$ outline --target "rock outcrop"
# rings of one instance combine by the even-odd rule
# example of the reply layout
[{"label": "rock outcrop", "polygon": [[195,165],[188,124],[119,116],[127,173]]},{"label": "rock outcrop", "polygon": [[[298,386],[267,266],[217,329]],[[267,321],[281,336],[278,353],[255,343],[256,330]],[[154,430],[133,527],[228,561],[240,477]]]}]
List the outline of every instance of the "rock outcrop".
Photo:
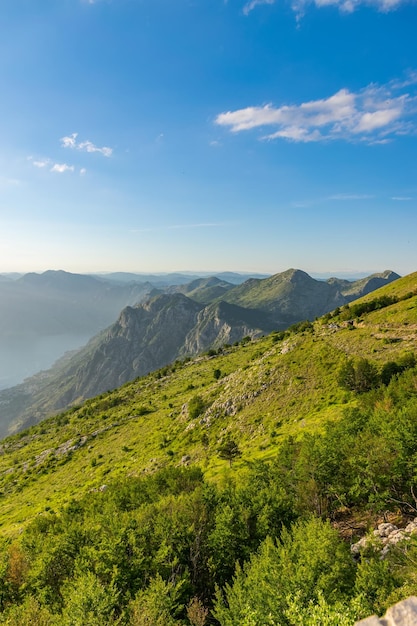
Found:
[{"label": "rock outcrop", "polygon": [[356,543],[351,546],[351,551],[354,558],[360,558],[361,553],[365,550],[371,547],[379,551],[383,560],[391,548],[400,542],[409,540],[411,535],[417,533],[417,517],[410,521],[406,527],[402,529],[391,523],[382,523],[375,529],[371,535],[367,535],[363,537]]},{"label": "rock outcrop", "polygon": [[411,595],[411,597],[394,605],[395,606],[389,608],[383,618],[379,618],[376,616],[372,616],[355,623],[355,626],[417,626],[417,597]]}]

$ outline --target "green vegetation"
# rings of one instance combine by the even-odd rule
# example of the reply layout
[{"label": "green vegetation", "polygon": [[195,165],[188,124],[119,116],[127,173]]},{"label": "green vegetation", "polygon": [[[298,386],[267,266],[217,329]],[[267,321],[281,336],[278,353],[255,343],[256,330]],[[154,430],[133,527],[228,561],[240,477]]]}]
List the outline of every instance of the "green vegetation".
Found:
[{"label": "green vegetation", "polygon": [[0,625],[87,626],[114,624],[125,626],[299,626],[351,626],[355,620],[373,613],[381,614],[392,603],[417,591],[417,542],[415,537],[394,547],[382,561],[376,546],[368,548],[365,559],[354,561],[348,545],[387,518],[403,526],[417,514],[417,371],[415,353],[417,330],[417,297],[402,298],[401,294],[413,292],[416,276],[401,280],[397,297],[393,284],[386,287],[393,303],[361,313],[361,321],[351,326],[343,317],[347,310],[272,335],[169,366],[83,404],[3,441],[0,450]]},{"label": "green vegetation", "polygon": [[400,356],[398,362],[393,361],[389,361],[384,364],[379,373],[375,364],[364,358],[360,358],[356,360],[348,359],[341,367],[338,373],[338,380],[340,385],[345,389],[359,393],[364,393],[381,385],[388,385],[393,377],[411,368],[414,368],[416,364],[416,359],[413,353],[407,353]]},{"label": "green vegetation", "polygon": [[228,437],[221,445],[218,450],[219,457],[224,460],[228,460],[231,468],[232,462],[236,459],[240,457],[242,453],[238,446],[236,442]]}]

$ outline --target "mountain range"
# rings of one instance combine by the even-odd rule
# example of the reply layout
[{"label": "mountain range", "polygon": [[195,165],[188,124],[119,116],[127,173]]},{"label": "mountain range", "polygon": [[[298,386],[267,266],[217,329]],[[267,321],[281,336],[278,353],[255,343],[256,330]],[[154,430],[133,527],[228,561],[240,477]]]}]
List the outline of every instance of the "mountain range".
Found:
[{"label": "mountain range", "polygon": [[[99,332],[115,321],[120,312],[125,306],[138,304],[150,295],[163,292],[171,286],[184,284],[199,279],[203,275],[184,273],[156,274],[138,274],[118,272],[106,274],[84,275],[49,270],[41,274],[31,273],[22,275],[14,274],[0,275],[0,389],[10,387],[41,370],[48,368],[67,351],[78,349]],[[230,286],[244,282],[250,275],[227,272],[218,275]]]},{"label": "mountain range", "polygon": [[[233,344],[245,337],[256,338],[276,330],[282,330],[303,320],[311,320],[399,278],[394,272],[388,271],[352,282],[335,278],[324,281],[315,280],[301,270],[292,269],[263,279],[251,278],[237,286],[215,276],[196,279],[185,285],[170,286],[166,291],[157,290],[148,284],[140,286],[133,284],[127,291],[125,287],[116,292],[119,298],[142,298],[144,302],[124,308],[116,321],[89,341],[86,346],[58,361],[53,368],[29,378],[23,383],[0,392],[1,420],[0,435],[32,424],[55,412],[116,387],[180,359],[197,355],[208,350],[217,350],[226,344]],[[63,306],[70,302],[70,311],[81,304],[81,294],[91,298],[98,309],[111,290],[106,284],[104,294],[98,280],[88,277],[77,277],[75,290],[73,275],[49,272],[45,274],[24,277],[24,283],[42,284],[44,290],[60,284],[65,284]],[[77,299],[70,300],[69,294],[76,291]]]}]

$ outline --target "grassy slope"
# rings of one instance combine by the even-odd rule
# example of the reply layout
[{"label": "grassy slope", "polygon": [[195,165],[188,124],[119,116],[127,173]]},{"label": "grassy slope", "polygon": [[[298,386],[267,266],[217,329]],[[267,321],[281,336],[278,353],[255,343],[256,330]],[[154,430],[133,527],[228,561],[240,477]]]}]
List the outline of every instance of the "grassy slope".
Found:
[{"label": "grassy slope", "polygon": [[[325,420],[338,418],[347,405],[355,403],[355,396],[342,390],[337,383],[335,373],[346,355],[366,356],[380,365],[405,351],[415,351],[417,332],[417,296],[363,316],[353,331],[339,323],[338,330],[321,319],[314,324],[314,332],[291,334],[281,340],[274,335],[240,346],[227,349],[227,353],[212,357],[206,356],[184,364],[177,364],[174,372],[168,368],[128,384],[113,392],[88,401],[81,407],[45,421],[30,430],[2,441],[0,461],[0,530],[6,534],[15,533],[30,519],[48,507],[57,510],[67,501],[95,489],[117,477],[151,471],[167,464],[198,463],[213,480],[222,475],[228,464],[218,458],[216,451],[221,440],[229,432],[238,443],[244,455],[234,464],[237,470],[253,459],[273,456],[285,434],[295,435],[320,428]],[[370,300],[382,294],[402,296],[416,288],[417,272],[367,296],[361,301]],[[187,403],[196,395],[201,396],[208,408],[194,420],[188,414]],[[223,376],[217,381],[212,373],[219,368]]]},{"label": "grassy slope", "polygon": [[[231,303],[251,308],[269,309],[272,303],[285,297],[292,292],[292,286],[289,281],[296,270],[291,269],[264,279],[250,279],[241,285],[235,287],[222,297],[224,300]],[[311,277],[307,277],[312,281]]]}]

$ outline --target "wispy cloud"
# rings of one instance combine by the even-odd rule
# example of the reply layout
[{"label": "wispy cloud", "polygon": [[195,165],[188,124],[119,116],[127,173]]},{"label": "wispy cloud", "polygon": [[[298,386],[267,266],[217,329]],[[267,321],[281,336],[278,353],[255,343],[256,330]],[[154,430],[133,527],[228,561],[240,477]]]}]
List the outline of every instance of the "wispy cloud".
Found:
[{"label": "wispy cloud", "polygon": [[51,162],[47,159],[43,159],[45,160],[35,160],[33,161],[33,165],[38,168],[43,168],[49,165],[50,163]]},{"label": "wispy cloud", "polygon": [[55,163],[50,169],[51,172],[57,173],[74,172],[75,169],[73,165],[69,165],[64,163],[63,164]]},{"label": "wispy cloud", "polygon": [[394,81],[382,86],[372,84],[355,93],[345,88],[341,89],[330,97],[301,103],[276,107],[271,104],[256,106],[220,113],[215,120],[216,124],[227,128],[235,133],[260,128],[275,127],[274,131],[260,137],[265,140],[282,139],[293,142],[312,142],[338,140],[351,141],[363,141],[370,144],[384,143],[398,135],[406,135],[415,133],[415,123],[417,96],[417,78],[415,74],[410,74],[409,79],[402,82]]},{"label": "wispy cloud", "polygon": [[409,201],[413,200],[413,198],[408,196],[397,196],[390,198],[395,201]]},{"label": "wispy cloud", "polygon": [[88,140],[80,142],[77,140],[78,136],[78,133],[72,133],[71,135],[67,136],[61,138],[61,146],[65,148],[76,149],[81,151],[85,151],[89,153],[99,153],[106,157],[110,157],[113,153],[113,149],[107,146],[99,147],[94,144]]},{"label": "wispy cloud", "polygon": [[408,4],[411,0],[293,0],[292,7],[299,17],[305,14],[305,13],[309,5],[314,5],[318,8],[323,8],[331,6],[338,8],[341,12],[348,13],[352,13],[361,6],[365,6],[373,8],[380,12],[389,12],[397,9],[402,5]]},{"label": "wispy cloud", "polygon": [[244,15],[248,15],[253,9],[260,5],[270,5],[274,4],[276,0],[251,0],[245,4],[243,8],[243,13]]},{"label": "wispy cloud", "polygon": [[[70,165],[66,163],[58,163],[49,158],[45,158],[37,159],[31,156],[26,158],[31,162],[33,166],[39,169],[45,169],[47,168],[49,172],[57,173],[74,172],[76,169],[74,165]],[[84,175],[86,172],[86,168],[80,168],[80,175]]]},{"label": "wispy cloud", "polygon": [[[363,6],[369,7],[381,12],[385,13],[396,10],[403,5],[409,4],[414,0],[290,0],[292,9],[297,15],[298,20],[307,12],[309,6],[314,6],[318,8],[336,7],[341,13],[351,13]],[[242,10],[244,15],[248,15],[257,7],[261,5],[272,5],[276,3],[276,0],[249,0],[244,5]],[[96,0],[91,0],[92,4]]]}]

